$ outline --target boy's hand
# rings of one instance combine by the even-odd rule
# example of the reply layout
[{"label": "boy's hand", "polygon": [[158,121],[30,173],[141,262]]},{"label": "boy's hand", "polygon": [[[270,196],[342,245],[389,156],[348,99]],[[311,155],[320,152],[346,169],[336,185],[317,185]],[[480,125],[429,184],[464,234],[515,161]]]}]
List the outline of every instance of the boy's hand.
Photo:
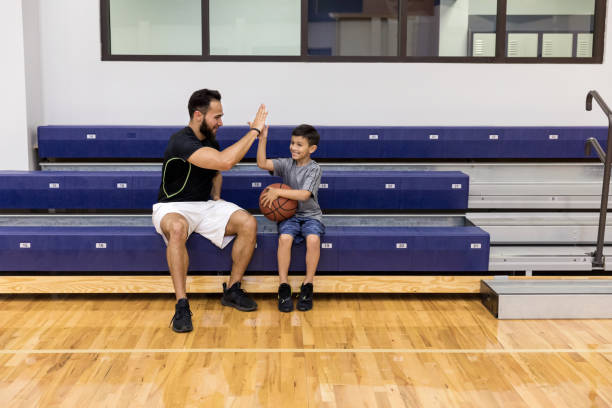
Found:
[{"label": "boy's hand", "polygon": [[257,112],[253,121],[252,122],[248,122],[250,127],[252,128],[256,128],[261,131],[263,130],[268,113],[264,104],[261,104]]},{"label": "boy's hand", "polygon": [[261,197],[263,207],[272,208],[271,206],[272,202],[279,198],[279,190],[281,189],[271,188],[269,187],[264,190],[264,192]]},{"label": "boy's hand", "polygon": [[264,126],[260,133],[259,138],[267,138],[269,125],[265,125]]}]

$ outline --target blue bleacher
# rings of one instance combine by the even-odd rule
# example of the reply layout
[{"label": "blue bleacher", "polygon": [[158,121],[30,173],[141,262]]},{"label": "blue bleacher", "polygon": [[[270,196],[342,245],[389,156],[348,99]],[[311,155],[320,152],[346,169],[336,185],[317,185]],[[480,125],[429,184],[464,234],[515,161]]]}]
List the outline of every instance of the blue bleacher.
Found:
[{"label": "blue bleacher", "polygon": [[[590,137],[594,137],[604,146],[606,142],[607,128],[601,127],[364,127],[320,126],[321,142],[314,159],[481,159],[493,158],[504,159],[545,159],[584,158],[584,142]],[[160,126],[40,126],[38,130],[39,157],[44,158],[68,158],[161,159],[169,137],[182,127]],[[268,157],[287,157],[290,133],[294,126],[271,126],[268,141]],[[223,149],[244,135],[248,128],[240,126],[224,126],[218,130],[218,139]],[[244,157],[255,158],[256,143]],[[593,151],[591,157],[597,157]]]},{"label": "blue bleacher", "polygon": [[[489,261],[489,234],[479,228],[471,226],[459,227],[333,227],[328,227],[322,241],[321,258],[318,270],[322,272],[349,272],[421,271],[426,272],[487,271]],[[140,272],[167,271],[166,248],[160,235],[151,227],[54,227],[2,226],[0,230],[0,271],[21,272],[55,271],[60,272],[106,272],[111,271]],[[190,256],[190,271],[228,271],[231,267],[231,244],[221,251],[200,235],[194,234],[189,239],[187,245]],[[276,253],[278,237],[274,230],[262,231],[261,227],[257,240],[257,247],[249,267],[250,271],[277,272]],[[293,248],[291,271],[305,271],[304,256],[305,246],[301,244]]]},{"label": "blue bleacher", "polygon": [[[319,271],[340,273],[361,272],[487,272],[489,261],[489,234],[467,222],[436,225],[389,222],[379,225],[358,217],[341,223],[328,225],[322,243]],[[168,271],[163,240],[151,226],[114,225],[86,226],[77,223],[73,225],[8,225],[0,227],[0,270],[16,272],[147,272]],[[558,149],[550,154],[555,155],[587,133],[591,136],[600,130],[593,128],[536,129],[482,128],[319,127],[323,141],[314,158],[354,159],[490,157],[506,154],[520,156],[555,149],[551,147],[526,148],[528,139],[537,144],[557,143]],[[77,171],[13,172],[0,172],[0,208],[23,211],[45,209],[149,211],[156,201],[160,180],[160,171],[119,171],[99,172]],[[466,211],[468,202],[469,177],[459,171],[324,171],[319,191],[320,204],[324,211],[381,211],[392,212],[417,210]],[[81,126],[44,126],[39,128],[39,157],[44,158],[67,159],[160,159],[170,136],[181,127]],[[222,197],[250,210],[258,210],[258,197],[265,186],[281,180],[263,171],[240,171],[224,172]],[[221,251],[199,235],[193,234],[188,241],[191,271],[212,272],[228,271],[231,267],[231,246]],[[266,221],[259,224],[256,250],[248,270],[276,274],[276,253],[278,237],[274,224]],[[271,127],[268,146],[268,157],[287,156],[291,126]],[[223,148],[245,134],[247,128],[227,126],[219,131],[218,138]],[[304,244],[293,247],[292,271],[305,271]],[[254,157],[255,145],[247,157]]]},{"label": "blue bleacher", "polygon": [[[128,171],[118,172],[56,171],[35,172],[19,171],[0,171],[0,209],[118,209],[149,210],[156,203],[161,177],[160,172]],[[320,206],[325,210],[425,210],[466,210],[468,201],[469,187],[469,177],[462,172],[386,171],[329,171],[324,173],[319,191]],[[259,208],[258,201],[260,193],[268,185],[282,180],[263,171],[224,172],[222,196],[225,200],[233,202],[246,209],[255,210]]]}]

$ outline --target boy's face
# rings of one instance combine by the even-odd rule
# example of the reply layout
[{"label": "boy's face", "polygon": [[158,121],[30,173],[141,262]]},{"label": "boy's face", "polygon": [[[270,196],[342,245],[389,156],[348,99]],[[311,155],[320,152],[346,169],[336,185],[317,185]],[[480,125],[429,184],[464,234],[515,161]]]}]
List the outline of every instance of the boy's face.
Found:
[{"label": "boy's face", "polygon": [[315,151],[317,147],[316,145],[310,146],[308,142],[308,139],[302,136],[296,136],[292,135],[291,137],[290,150],[292,159],[298,161],[308,157]]}]

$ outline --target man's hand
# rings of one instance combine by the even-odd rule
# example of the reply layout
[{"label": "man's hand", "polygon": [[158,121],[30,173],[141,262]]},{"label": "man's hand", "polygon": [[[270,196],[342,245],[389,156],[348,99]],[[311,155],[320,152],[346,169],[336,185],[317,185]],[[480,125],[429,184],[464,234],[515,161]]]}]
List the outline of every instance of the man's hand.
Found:
[{"label": "man's hand", "polygon": [[264,192],[261,197],[261,202],[263,206],[268,208],[272,208],[271,206],[272,202],[279,198],[279,193],[280,189],[267,187],[264,191]]},{"label": "man's hand", "polygon": [[265,121],[267,117],[268,113],[264,104],[261,104],[252,122],[249,122],[249,127],[258,129],[258,130],[262,131],[265,124]]}]

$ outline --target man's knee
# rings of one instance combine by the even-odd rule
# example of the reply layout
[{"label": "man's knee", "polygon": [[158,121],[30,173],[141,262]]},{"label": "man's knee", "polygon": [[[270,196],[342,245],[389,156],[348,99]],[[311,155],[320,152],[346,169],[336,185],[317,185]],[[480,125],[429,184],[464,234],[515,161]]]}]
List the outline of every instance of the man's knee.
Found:
[{"label": "man's knee", "polygon": [[255,236],[257,232],[257,222],[255,218],[250,214],[245,212],[240,224],[239,234],[246,234]]},{"label": "man's knee", "polygon": [[183,242],[187,240],[188,232],[188,226],[185,221],[179,220],[173,220],[167,223],[165,234],[168,241],[183,241]]}]

